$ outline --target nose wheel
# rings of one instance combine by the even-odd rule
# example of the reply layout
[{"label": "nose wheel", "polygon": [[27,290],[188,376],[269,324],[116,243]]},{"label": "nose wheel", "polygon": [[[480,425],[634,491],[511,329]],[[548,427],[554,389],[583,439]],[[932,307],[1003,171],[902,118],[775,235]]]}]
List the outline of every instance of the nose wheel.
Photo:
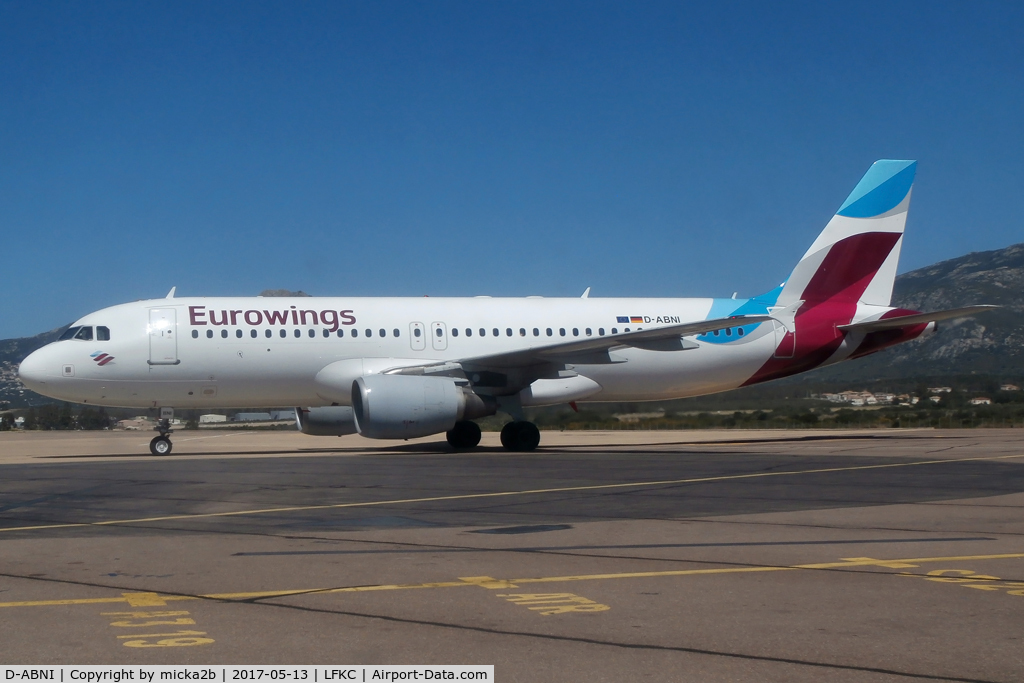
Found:
[{"label": "nose wheel", "polygon": [[159,436],[153,438],[150,443],[150,450],[153,455],[162,456],[170,454],[172,447],[172,443],[168,435],[172,433],[169,419],[161,419],[155,429],[160,432]]},{"label": "nose wheel", "polygon": [[165,436],[157,436],[152,439],[150,443],[150,450],[153,455],[161,456],[169,454],[172,449],[172,444],[169,438]]}]

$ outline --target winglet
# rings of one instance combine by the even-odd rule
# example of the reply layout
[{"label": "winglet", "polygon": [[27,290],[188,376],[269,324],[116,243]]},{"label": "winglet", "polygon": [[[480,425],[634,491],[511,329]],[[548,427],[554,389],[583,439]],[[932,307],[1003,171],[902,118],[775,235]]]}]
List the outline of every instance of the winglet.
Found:
[{"label": "winglet", "polygon": [[585,299],[589,298],[590,290],[591,292],[591,287],[587,287],[586,289],[581,296],[581,298]]},{"label": "winglet", "polygon": [[176,287],[177,286],[173,286],[168,293],[165,298],[168,299],[173,299],[175,295]]}]

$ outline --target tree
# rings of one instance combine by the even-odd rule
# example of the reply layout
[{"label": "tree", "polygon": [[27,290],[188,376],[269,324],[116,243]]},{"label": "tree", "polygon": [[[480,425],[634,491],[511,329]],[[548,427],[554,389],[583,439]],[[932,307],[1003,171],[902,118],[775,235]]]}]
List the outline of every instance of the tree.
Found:
[{"label": "tree", "polygon": [[39,407],[36,428],[43,430],[53,430],[58,428],[59,422],[59,409],[54,404],[49,404]]},{"label": "tree", "polygon": [[75,426],[75,418],[70,404],[65,402],[59,409],[56,429],[65,430],[72,430]]},{"label": "tree", "polygon": [[80,429],[87,430],[97,430],[108,429],[110,426],[110,419],[103,408],[97,409],[89,407],[83,407],[77,418],[77,424]]}]

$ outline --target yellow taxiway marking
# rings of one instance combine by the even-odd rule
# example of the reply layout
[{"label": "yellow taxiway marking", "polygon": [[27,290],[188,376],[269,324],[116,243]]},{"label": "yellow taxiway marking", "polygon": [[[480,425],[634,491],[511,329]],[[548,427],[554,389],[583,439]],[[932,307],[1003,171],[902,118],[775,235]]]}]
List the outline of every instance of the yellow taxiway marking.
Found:
[{"label": "yellow taxiway marking", "polygon": [[557,493],[608,490],[639,487],[687,484],[843,472],[943,464],[1023,458],[1024,454],[988,456],[954,459],[943,459],[884,464],[810,469],[806,470],[763,472],[668,480],[562,487],[413,498],[257,509],[209,513],[170,515],[94,522],[66,523],[0,528],[0,532],[92,527],[168,521],[178,521],[211,518],[350,508],[507,497]]},{"label": "yellow taxiway marking", "polygon": [[118,597],[8,602],[0,603],[0,608],[115,603],[127,603],[131,605],[161,606],[168,602],[199,600],[240,601],[267,598],[276,598],[309,594],[353,593],[364,592],[477,586],[493,590],[514,588],[522,584],[550,583],[706,575],[811,570],[845,569],[862,567],[901,568],[941,562],[974,561],[1024,558],[1024,553],[891,559],[861,558],[849,558],[842,561],[788,566],[762,566],[640,572],[635,572],[500,579],[485,576],[463,577],[456,581],[413,584],[390,584],[329,588],[223,593],[196,595],[165,595],[154,593],[123,593]]}]

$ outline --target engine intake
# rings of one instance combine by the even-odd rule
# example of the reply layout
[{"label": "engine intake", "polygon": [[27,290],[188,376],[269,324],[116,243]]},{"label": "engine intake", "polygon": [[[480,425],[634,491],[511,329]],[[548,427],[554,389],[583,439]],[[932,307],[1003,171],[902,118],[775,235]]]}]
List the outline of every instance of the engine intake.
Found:
[{"label": "engine intake", "polygon": [[460,420],[468,420],[495,414],[497,410],[497,401],[492,397],[478,395],[457,385],[453,378],[404,375],[366,375],[354,381],[352,387],[352,407],[356,429],[364,437],[380,439],[409,439],[448,431]]}]

